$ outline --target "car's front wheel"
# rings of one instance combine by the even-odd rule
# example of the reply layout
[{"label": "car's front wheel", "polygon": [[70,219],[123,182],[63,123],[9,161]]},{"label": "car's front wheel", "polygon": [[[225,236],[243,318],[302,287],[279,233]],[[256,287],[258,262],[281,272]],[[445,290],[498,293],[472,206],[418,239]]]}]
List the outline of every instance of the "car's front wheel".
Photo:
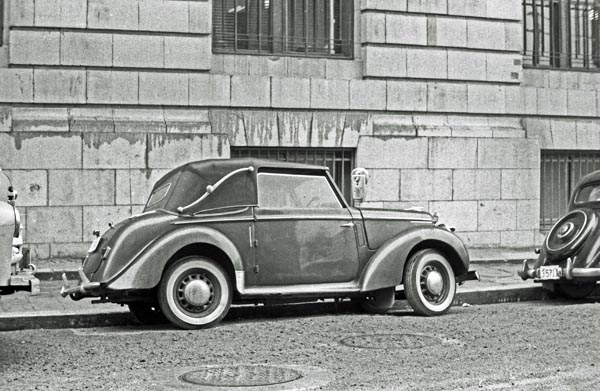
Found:
[{"label": "car's front wheel", "polygon": [[226,272],[218,263],[206,257],[193,256],[183,258],[172,264],[164,274],[159,287],[159,302],[161,310],[170,321],[179,327],[186,329],[196,329],[212,327],[221,321],[229,310],[232,300],[232,285]]},{"label": "car's front wheel", "polygon": [[416,313],[427,316],[431,316],[440,315],[448,311],[454,299],[456,291],[456,283],[454,273],[450,264],[446,258],[439,252],[433,249],[426,249],[417,252],[408,261],[404,278],[404,287],[406,297],[410,305]]}]

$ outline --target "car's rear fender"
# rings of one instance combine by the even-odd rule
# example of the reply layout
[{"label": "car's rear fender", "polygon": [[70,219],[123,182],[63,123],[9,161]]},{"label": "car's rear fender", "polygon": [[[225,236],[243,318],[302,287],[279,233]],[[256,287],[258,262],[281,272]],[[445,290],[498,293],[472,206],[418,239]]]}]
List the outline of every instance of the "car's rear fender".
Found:
[{"label": "car's rear fender", "polygon": [[469,266],[469,258],[467,250],[461,240],[451,232],[439,227],[427,228],[416,227],[410,231],[404,233],[400,236],[390,239],[381,246],[371,258],[360,278],[359,283],[360,291],[370,291],[402,284],[403,280],[405,265],[411,255],[417,251],[427,248],[433,248],[438,250],[446,256],[457,276],[467,273]]},{"label": "car's rear fender", "polygon": [[221,250],[227,257],[234,272],[243,272],[243,266],[241,256],[233,242],[228,239],[225,235],[218,231],[207,227],[185,227],[170,232],[154,241],[151,245],[135,258],[123,271],[108,282],[107,288],[115,290],[150,289],[157,286],[168,262],[181,250],[187,247],[197,245],[206,245],[213,246]]}]

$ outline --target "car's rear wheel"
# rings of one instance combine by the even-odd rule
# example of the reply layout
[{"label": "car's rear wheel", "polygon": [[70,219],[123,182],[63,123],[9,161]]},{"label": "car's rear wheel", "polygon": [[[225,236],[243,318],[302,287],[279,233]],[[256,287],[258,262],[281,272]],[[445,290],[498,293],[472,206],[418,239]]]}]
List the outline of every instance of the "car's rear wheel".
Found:
[{"label": "car's rear wheel", "polygon": [[159,287],[159,302],[161,310],[172,323],[184,329],[196,329],[212,327],[221,321],[229,310],[232,300],[232,285],[226,272],[218,263],[206,257],[193,256],[181,259],[172,264],[164,274]]},{"label": "car's rear wheel", "polygon": [[415,312],[421,315],[430,316],[440,315],[448,311],[454,299],[456,291],[456,283],[454,273],[448,260],[439,252],[433,249],[426,249],[417,252],[408,261],[404,278],[404,286],[406,298]]},{"label": "car's rear wheel", "polygon": [[142,324],[162,324],[167,322],[167,319],[160,309],[158,303],[150,303],[140,302],[138,303],[131,303],[127,304],[132,315]]},{"label": "car's rear wheel", "polygon": [[395,287],[391,287],[389,288],[385,288],[369,292],[367,296],[360,301],[360,308],[364,311],[369,313],[380,314],[384,314],[393,306],[395,299]]},{"label": "car's rear wheel", "polygon": [[573,299],[577,300],[586,298],[593,292],[596,286],[596,281],[592,282],[574,283],[565,283],[555,284],[554,291],[557,296],[569,299]]}]

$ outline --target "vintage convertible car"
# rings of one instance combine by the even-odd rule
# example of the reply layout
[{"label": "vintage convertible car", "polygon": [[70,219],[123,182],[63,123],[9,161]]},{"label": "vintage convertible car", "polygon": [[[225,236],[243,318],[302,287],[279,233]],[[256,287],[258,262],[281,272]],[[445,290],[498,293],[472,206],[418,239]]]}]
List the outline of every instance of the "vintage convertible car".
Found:
[{"label": "vintage convertible car", "polygon": [[591,294],[600,278],[600,230],[597,213],[600,209],[600,171],[596,171],[582,178],[576,186],[570,199],[567,214],[560,219],[551,229],[548,233],[541,249],[535,250],[539,255],[536,260],[524,260],[522,270],[518,272],[522,279],[526,280],[532,278],[537,282],[542,282],[544,287],[560,296],[573,299],[585,298]]},{"label": "vintage convertible car", "polygon": [[39,280],[34,276],[35,266],[29,263],[29,258],[27,249],[23,247],[23,242],[21,233],[22,229],[20,217],[20,213],[15,206],[17,194],[13,187],[9,177],[0,169],[0,188],[8,189],[8,195],[6,200],[0,200],[0,295],[12,294],[16,291],[29,291],[33,295],[39,294]]},{"label": "vintage convertible car", "polygon": [[[193,329],[213,326],[226,315],[232,303],[270,303],[306,301],[327,298],[352,298],[368,311],[385,312],[394,302],[397,286],[404,284],[406,298],[417,313],[425,315],[437,315],[446,312],[453,302],[457,284],[477,277],[476,272],[469,272],[469,257],[464,245],[456,235],[426,212],[356,209],[349,206],[334,183],[326,167],[247,159],[233,160],[211,160],[189,163],[171,171],[156,183],[143,212],[113,226],[101,236],[98,230],[79,274],[82,282],[71,288],[65,278],[61,294],[76,300],[86,297],[100,297],[95,302],[125,303],[141,322],[156,322],[162,314],[178,327]],[[363,182],[360,174],[355,183]]]}]

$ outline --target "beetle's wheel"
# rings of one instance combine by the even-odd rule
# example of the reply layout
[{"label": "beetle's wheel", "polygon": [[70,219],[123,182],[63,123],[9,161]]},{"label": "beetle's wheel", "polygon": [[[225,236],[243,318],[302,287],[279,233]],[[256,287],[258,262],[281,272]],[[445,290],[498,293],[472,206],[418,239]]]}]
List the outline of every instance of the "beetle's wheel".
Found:
[{"label": "beetle's wheel", "polygon": [[391,287],[389,288],[385,288],[369,292],[369,295],[360,301],[360,308],[364,311],[369,313],[380,314],[384,314],[393,306],[395,299],[395,287]]},{"label": "beetle's wheel", "polygon": [[450,307],[454,299],[456,291],[456,285],[454,273],[448,261],[442,254],[435,250],[431,249],[426,249],[418,252],[413,255],[407,263],[404,281],[405,294],[408,301],[412,308],[419,314],[429,316],[439,315],[445,313]]},{"label": "beetle's wheel", "polygon": [[555,294],[561,297],[574,300],[583,299],[592,294],[596,286],[596,282],[594,280],[593,282],[573,283],[566,283],[556,284],[554,288]]},{"label": "beetle's wheel", "polygon": [[179,327],[188,329],[207,328],[215,325],[226,315],[230,307],[232,299],[232,287],[229,278],[223,268],[213,260],[203,257],[187,257],[177,261],[167,269],[161,281],[159,289],[159,302],[161,310],[170,321]]},{"label": "beetle's wheel", "polygon": [[133,303],[129,303],[128,306],[130,311],[137,320],[142,324],[148,325],[164,324],[167,320],[159,307],[158,303],[135,302]]}]

